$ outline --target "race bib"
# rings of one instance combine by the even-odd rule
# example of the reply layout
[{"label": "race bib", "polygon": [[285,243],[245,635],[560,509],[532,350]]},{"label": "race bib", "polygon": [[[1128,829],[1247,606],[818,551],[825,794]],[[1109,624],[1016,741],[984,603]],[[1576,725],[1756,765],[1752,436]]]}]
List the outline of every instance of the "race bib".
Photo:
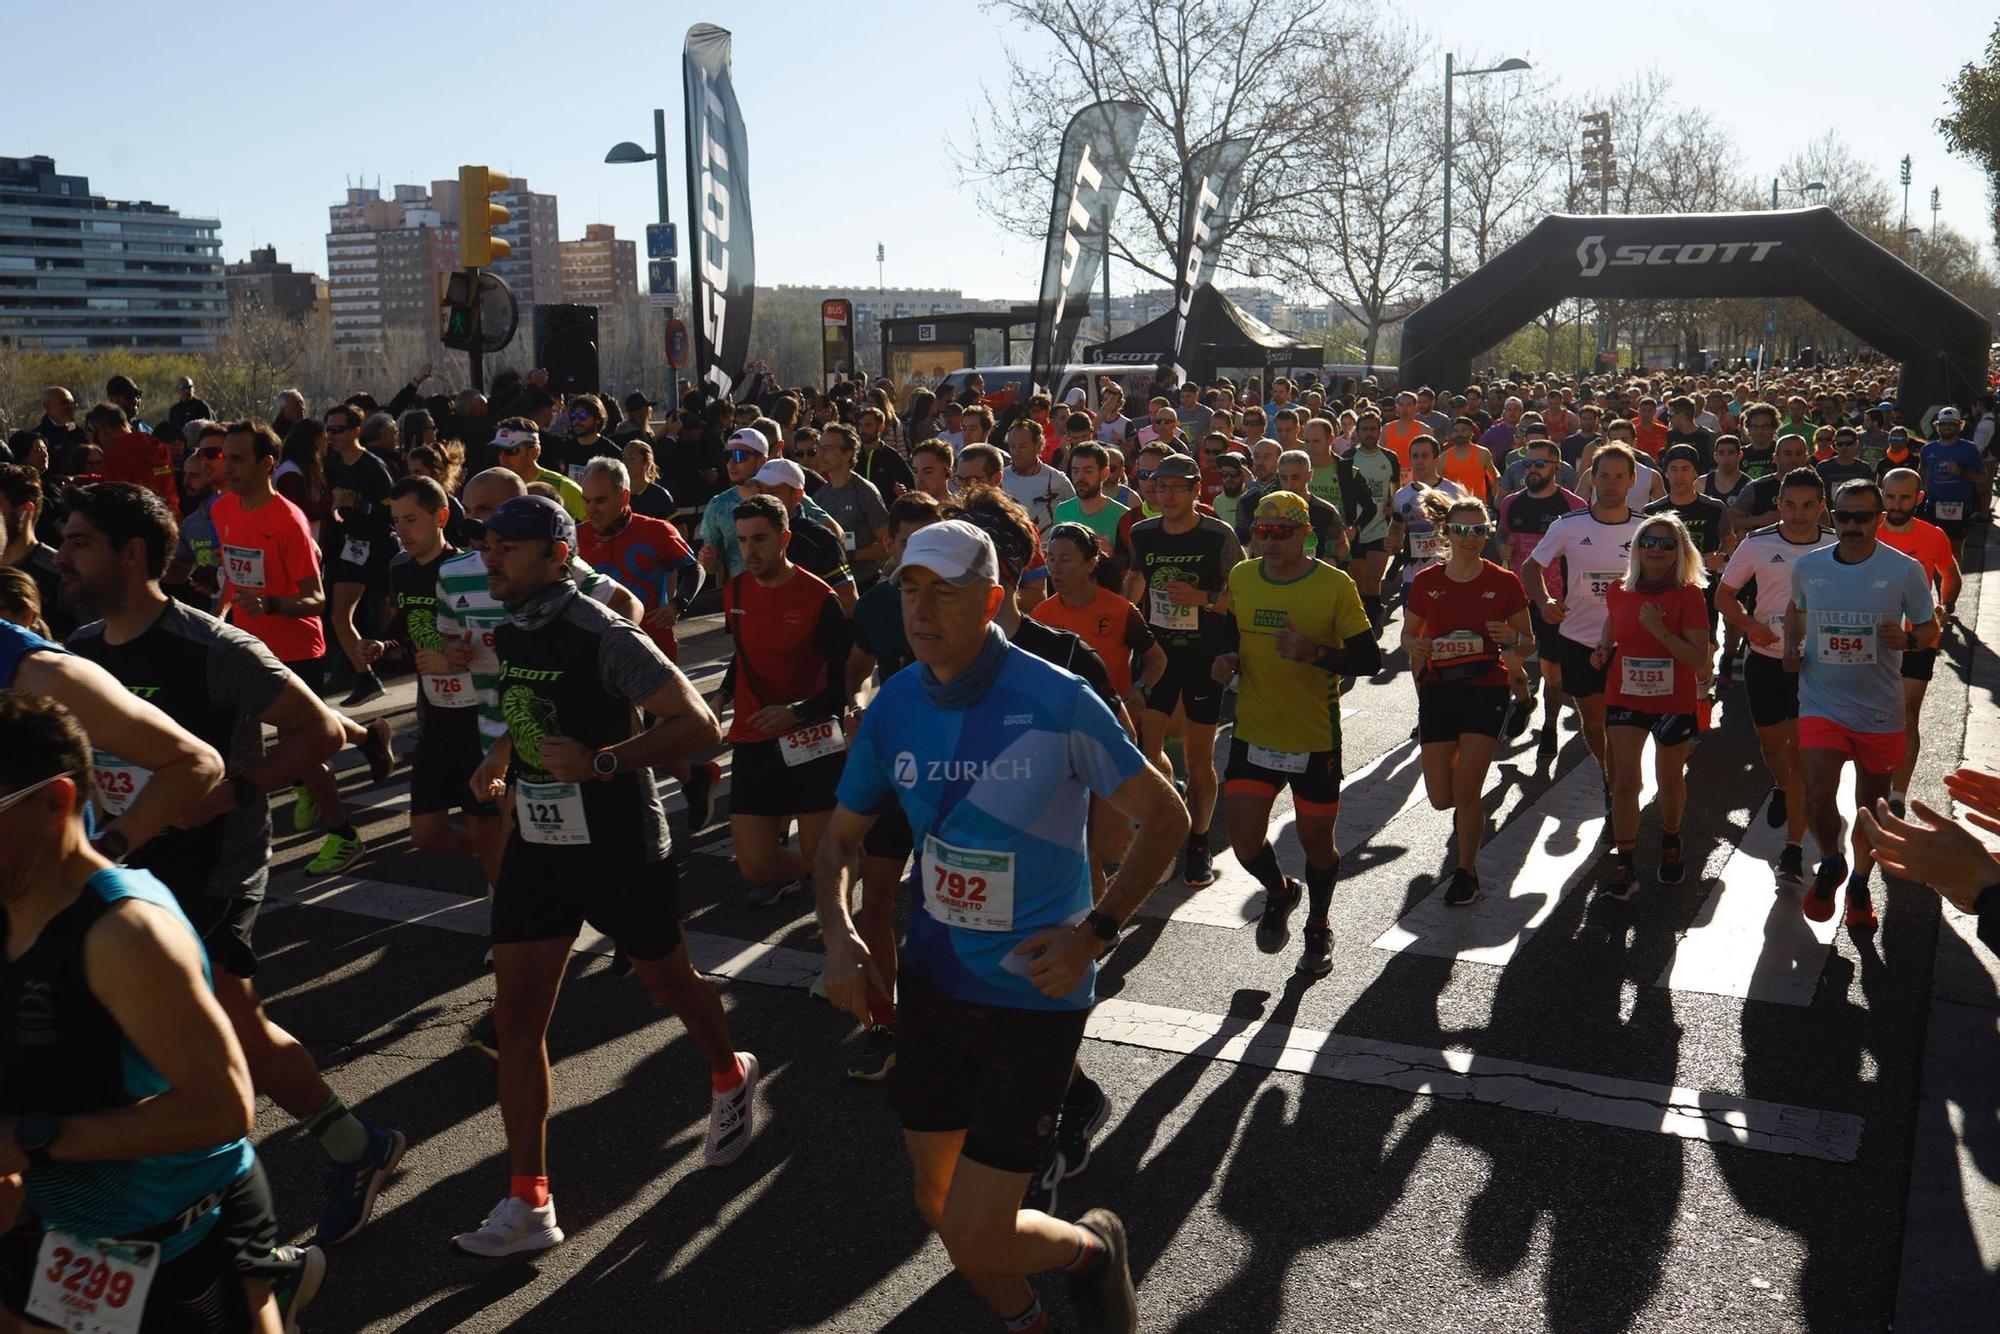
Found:
[{"label": "race bib", "polygon": [[1587,601],[1600,604],[1604,603],[1610,585],[1623,577],[1623,570],[1616,571],[1584,571],[1576,586],[1577,590]]},{"label": "race bib", "polygon": [[1410,556],[1413,560],[1428,561],[1440,558],[1444,548],[1444,538],[1433,532],[1427,535],[1409,534],[1407,541]]},{"label": "race bib", "polygon": [[471,669],[474,673],[491,677],[498,675],[498,663],[493,630],[470,631],[470,643],[473,649]]},{"label": "race bib", "polygon": [[1621,654],[1621,693],[1630,696],[1651,698],[1672,695],[1674,686],[1674,661],[1670,658],[1645,658]]},{"label": "race bib", "polygon": [[1949,522],[1962,520],[1964,516],[1964,503],[1956,501],[1938,501],[1933,504],[1934,513],[1937,519]]},{"label": "race bib", "polygon": [[1150,592],[1151,623],[1167,630],[1182,631],[1195,631],[1199,624],[1199,608],[1195,605],[1182,605],[1175,603],[1166,588],[1151,588]]},{"label": "race bib", "polygon": [[135,1334],[140,1328],[149,1291],[158,1269],[159,1247],[154,1243],[88,1242],[59,1230],[49,1230],[44,1237],[26,1307],[27,1314],[77,1334]]},{"label": "race bib", "polygon": [[367,541],[356,538],[349,538],[344,542],[341,552],[341,559],[349,564],[364,565],[368,562],[371,548]]},{"label": "race bib", "polygon": [[828,720],[794,729],[780,737],[780,753],[787,767],[795,767],[831,755],[841,753],[847,749],[845,733],[837,721]]},{"label": "race bib", "polygon": [[857,549],[856,535],[853,531],[849,530],[843,533],[843,543],[845,551],[851,556]]},{"label": "race bib", "polygon": [[1480,655],[1486,651],[1486,641],[1484,636],[1478,632],[1461,630],[1433,639],[1431,647],[1431,656],[1434,661],[1445,662]]},{"label": "race bib", "polygon": [[934,835],[926,837],[924,893],[927,912],[944,925],[984,931],[1007,931],[1013,928],[1015,881],[1014,853],[966,849],[945,843]]},{"label": "race bib", "polygon": [[96,784],[96,799],[100,811],[113,818],[123,814],[137,798],[152,776],[150,769],[128,763],[112,753],[92,749],[92,763]]},{"label": "race bib", "polygon": [[265,587],[265,552],[260,548],[223,546],[225,576],[231,585],[248,592],[261,593]]},{"label": "race bib", "polygon": [[571,464],[567,470],[569,476],[572,481],[580,484],[584,477],[586,470],[586,465],[580,464]]},{"label": "race bib", "polygon": [[1252,765],[1275,772],[1294,774],[1302,774],[1306,771],[1310,758],[1310,752],[1287,752],[1268,749],[1250,744],[1247,748],[1247,758]]},{"label": "race bib", "polygon": [[475,706],[477,700],[470,675],[464,673],[427,675],[421,678],[425,697],[432,706],[440,708],[453,709]]},{"label": "race bib", "polygon": [[533,783],[522,781],[516,784],[517,823],[523,839],[531,843],[554,846],[582,845],[591,842],[578,783]]},{"label": "race bib", "polygon": [[1878,647],[1877,627],[1873,625],[1824,625],[1817,628],[1817,662],[1828,665],[1872,666],[1878,662]]}]

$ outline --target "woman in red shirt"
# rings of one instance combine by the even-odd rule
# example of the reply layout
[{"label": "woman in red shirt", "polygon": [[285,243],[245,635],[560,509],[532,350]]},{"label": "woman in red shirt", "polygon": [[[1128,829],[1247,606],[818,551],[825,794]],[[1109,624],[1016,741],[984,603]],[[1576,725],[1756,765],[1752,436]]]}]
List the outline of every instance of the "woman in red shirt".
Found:
[{"label": "woman in red shirt", "polygon": [[1669,512],[1648,520],[1635,534],[1626,575],[1606,590],[1607,615],[1600,644],[1592,656],[1593,667],[1607,671],[1606,727],[1610,755],[1614,865],[1602,892],[1620,900],[1632,898],[1638,887],[1633,861],[1638,832],[1643,750],[1648,735],[1653,739],[1662,837],[1658,876],[1662,883],[1680,883],[1684,873],[1680,832],[1686,804],[1685,766],[1697,728],[1697,699],[1707,691],[1711,652],[1708,614],[1702,591],[1707,578],[1703,558],[1678,517]]},{"label": "woman in red shirt", "polygon": [[[1134,605],[1096,580],[1101,556],[1093,531],[1083,524],[1068,520],[1051,528],[1044,549],[1044,560],[1054,588],[1054,595],[1036,604],[1029,613],[1034,620],[1075,633],[1100,655],[1113,688],[1136,717],[1144,702],[1144,683],[1157,681],[1166,668],[1166,655]],[[1136,654],[1139,663],[1136,677],[1133,667]]]},{"label": "woman in red shirt", "polygon": [[1493,529],[1485,504],[1476,499],[1453,499],[1431,490],[1420,501],[1449,544],[1447,560],[1418,572],[1406,596],[1403,646],[1410,659],[1418,690],[1418,729],[1426,791],[1435,810],[1455,809],[1458,863],[1444,900],[1450,906],[1468,906],[1480,897],[1475,860],[1485,832],[1484,782],[1508,713],[1510,677],[1522,670],[1504,655],[1532,641],[1526,593],[1514,572],[1483,558],[1482,551]]}]

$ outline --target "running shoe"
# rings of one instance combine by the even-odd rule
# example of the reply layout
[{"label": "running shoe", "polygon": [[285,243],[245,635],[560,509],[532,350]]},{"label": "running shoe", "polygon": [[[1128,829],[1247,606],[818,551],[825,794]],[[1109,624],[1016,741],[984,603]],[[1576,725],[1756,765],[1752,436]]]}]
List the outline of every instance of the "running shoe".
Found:
[{"label": "running shoe", "polygon": [[805,879],[780,884],[760,883],[751,885],[745,896],[745,900],[749,905],[757,907],[772,907],[791,895],[805,890]]},{"label": "running shoe", "polygon": [[1540,731],[1537,746],[1538,757],[1545,760],[1551,758],[1556,754],[1558,747],[1557,729],[1555,720],[1551,718]]},{"label": "running shoe", "polygon": [[1873,931],[1879,928],[1880,923],[1878,914],[1872,903],[1872,895],[1868,885],[1861,881],[1850,881],[1847,887],[1844,923],[1851,933],[1859,931]]},{"label": "running shoe", "polygon": [[1217,878],[1206,840],[1196,840],[1191,838],[1185,846],[1183,860],[1183,879],[1189,887],[1204,887],[1214,883]]},{"label": "running shoe", "polygon": [[895,1065],[896,1047],[894,1030],[886,1025],[876,1024],[869,1027],[863,1035],[861,1045],[847,1067],[846,1074],[849,1079],[870,1082],[879,1082],[887,1078]]},{"label": "running shoe", "polygon": [[496,1258],[544,1252],[562,1243],[566,1237],[557,1222],[552,1198],[541,1206],[532,1206],[514,1195],[508,1195],[491,1210],[478,1229],[455,1235],[452,1241],[453,1248],[468,1255]]},{"label": "running shoe", "polygon": [[1024,1194],[1021,1208],[1054,1216],[1057,1205],[1057,1196],[1060,1183],[1068,1175],[1062,1152],[1052,1142],[1042,1160],[1030,1178]]},{"label": "running shoe", "polygon": [[1299,974],[1315,978],[1326,976],[1331,970],[1333,965],[1332,954],[1334,938],[1330,927],[1308,925],[1303,930],[1303,950],[1296,969]]},{"label": "running shoe", "polygon": [[362,1158],[353,1163],[329,1163],[326,1175],[328,1198],[319,1219],[313,1243],[321,1247],[336,1244],[353,1236],[367,1223],[380,1190],[396,1169],[407,1145],[401,1132],[386,1130],[363,1121],[369,1136],[369,1146]]},{"label": "running shoe", "polygon": [[379,784],[388,780],[395,766],[395,758],[390,727],[386,719],[378,718],[365,725],[366,739],[361,743],[360,748],[368,760],[372,782]]},{"label": "running shoe", "polygon": [[1680,839],[1676,838],[1670,842],[1664,837],[1661,844],[1660,858],[1657,876],[1662,884],[1678,884],[1683,881],[1685,873],[1685,864],[1683,851]]},{"label": "running shoe", "polygon": [[1776,878],[1780,885],[1792,888],[1801,888],[1805,882],[1802,849],[1798,844],[1787,844],[1782,851],[1776,867]]},{"label": "running shoe", "polygon": [[1787,794],[1784,787],[1774,787],[1766,812],[1766,826],[1776,829],[1786,826],[1788,815]]},{"label": "running shoe", "polygon": [[1532,726],[1534,703],[1533,695],[1525,696],[1515,696],[1511,699],[1503,724],[1504,735],[1510,740],[1517,740]]},{"label": "running shoe", "polygon": [[283,1267],[284,1272],[271,1279],[271,1291],[278,1304],[284,1334],[299,1334],[298,1315],[312,1302],[324,1280],[327,1264],[324,1252],[317,1246],[300,1247],[287,1245],[275,1248],[271,1253],[270,1265]]},{"label": "running shoe", "polygon": [[1639,885],[1636,870],[1630,863],[1615,861],[1599,892],[1604,897],[1620,901],[1630,901],[1639,890]]},{"label": "running shoe", "polygon": [[1095,1081],[1079,1072],[1061,1110],[1056,1137],[1056,1146],[1065,1164],[1063,1174],[1065,1178],[1077,1176],[1087,1168],[1091,1159],[1092,1141],[1108,1121],[1112,1108],[1109,1098]]},{"label": "running shoe", "polygon": [[754,1095],[760,1072],[758,1059],[750,1052],[740,1051],[735,1053],[743,1073],[743,1079],[731,1090],[712,1094],[711,1117],[704,1147],[704,1159],[707,1166],[720,1167],[732,1163],[741,1155],[753,1136],[755,1123]]},{"label": "running shoe", "polygon": [[1892,790],[1887,799],[1891,814],[1900,819],[1905,817],[1907,804],[1907,792],[1899,790]]},{"label": "running shoe", "polygon": [[303,833],[309,830],[318,820],[318,808],[310,793],[301,785],[295,784],[292,788],[293,805],[292,810],[292,821],[294,832]]},{"label": "running shoe", "polygon": [[1303,899],[1305,885],[1297,879],[1286,878],[1288,894],[1282,898],[1273,898],[1267,893],[1266,902],[1256,928],[1256,943],[1259,950],[1268,954],[1280,953],[1289,937],[1289,916]]},{"label": "running shoe", "polygon": [[687,805],[687,817],[690,836],[699,833],[713,824],[715,815],[715,791],[721,779],[720,765],[714,760],[693,765],[687,783],[682,786]]},{"label": "running shoe", "polygon": [[342,701],[342,708],[354,708],[386,694],[386,687],[374,672],[366,672],[360,675],[354,688]]},{"label": "running shoe", "polygon": [[1092,1208],[1077,1220],[1077,1225],[1095,1235],[1104,1245],[1104,1253],[1093,1267],[1067,1276],[1070,1301],[1076,1314],[1078,1330],[1090,1334],[1136,1334],[1138,1327],[1136,1295],[1129,1268],[1125,1228],[1117,1215],[1103,1208]]},{"label": "running shoe", "polygon": [[1447,906],[1458,907],[1469,906],[1477,902],[1483,893],[1476,875],[1461,868],[1456,868],[1444,896],[1444,902]]},{"label": "running shoe", "polygon": [[1820,922],[1828,921],[1834,913],[1836,891],[1846,878],[1848,870],[1844,857],[1834,857],[1821,860],[1812,885],[1801,900],[1802,911],[1809,920]]},{"label": "running shoe", "polygon": [[318,853],[306,866],[306,873],[316,876],[328,875],[344,870],[356,860],[362,851],[363,844],[358,834],[350,837],[329,832],[324,840]]}]

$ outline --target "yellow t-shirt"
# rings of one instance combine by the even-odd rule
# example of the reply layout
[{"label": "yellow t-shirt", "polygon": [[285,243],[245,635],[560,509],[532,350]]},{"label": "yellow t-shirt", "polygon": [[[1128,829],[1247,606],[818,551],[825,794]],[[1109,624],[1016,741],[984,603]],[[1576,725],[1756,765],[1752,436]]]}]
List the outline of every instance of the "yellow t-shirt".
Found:
[{"label": "yellow t-shirt", "polygon": [[1370,632],[1370,622],[1352,578],[1330,565],[1315,561],[1304,575],[1283,584],[1266,578],[1261,557],[1234,565],[1228,580],[1231,610],[1239,631],[1240,677],[1233,735],[1248,744],[1291,753],[1336,750],[1339,738],[1339,674],[1279,655],[1275,636],[1289,621],[1300,634],[1321,644],[1338,647],[1350,637]]}]

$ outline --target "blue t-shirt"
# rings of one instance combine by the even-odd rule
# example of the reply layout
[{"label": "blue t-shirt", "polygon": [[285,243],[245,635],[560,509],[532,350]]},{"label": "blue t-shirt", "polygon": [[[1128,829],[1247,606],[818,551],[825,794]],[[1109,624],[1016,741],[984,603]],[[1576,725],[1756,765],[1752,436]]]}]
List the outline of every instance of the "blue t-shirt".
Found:
[{"label": "blue t-shirt", "polygon": [[944,710],[930,703],[916,664],[890,678],[864,715],[837,791],[842,806],[872,814],[899,803],[915,835],[918,855],[914,869],[922,911],[912,913],[901,965],[949,996],[974,1004],[1038,1010],[1086,1010],[1094,1001],[1095,965],[1074,990],[1059,999],[1045,996],[1026,976],[1027,956],[1013,956],[1015,946],[1045,929],[1080,920],[1093,906],[1087,849],[1088,794],[1110,795],[1147,763],[1101,700],[1083,679],[1011,645],[996,679],[972,709]]},{"label": "blue t-shirt", "polygon": [[1800,716],[1827,719],[1859,733],[1899,732],[1903,726],[1902,653],[1880,645],[1880,628],[1887,623],[1920,625],[1933,618],[1934,604],[1930,582],[1919,562],[1881,543],[1867,560],[1852,564],[1839,560],[1837,544],[1801,556],[1793,566],[1792,604],[1806,616],[1804,658],[1799,681]]},{"label": "blue t-shirt", "polygon": [[29,654],[38,651],[64,652],[61,646],[0,617],[0,689],[11,689],[21,661]]},{"label": "blue t-shirt", "polygon": [[1952,474],[1947,466],[1956,463],[1970,473],[1983,467],[1980,452],[1970,441],[1962,436],[1949,444],[1934,440],[1923,447],[1920,456],[1926,493],[1934,515],[1951,521],[1967,518],[1967,511],[1962,507],[1954,514],[1938,514],[1939,505],[1968,506],[1974,499],[1973,484],[1966,478]]}]

